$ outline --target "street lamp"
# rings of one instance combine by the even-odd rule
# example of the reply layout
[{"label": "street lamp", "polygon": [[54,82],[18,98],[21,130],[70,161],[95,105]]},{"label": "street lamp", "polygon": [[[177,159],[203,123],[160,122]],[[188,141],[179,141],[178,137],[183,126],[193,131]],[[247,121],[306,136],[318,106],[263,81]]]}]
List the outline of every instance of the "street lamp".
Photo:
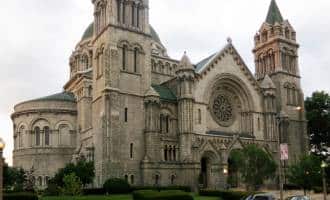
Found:
[{"label": "street lamp", "polygon": [[1,137],[0,140],[0,200],[3,200],[3,166],[4,162],[3,157],[2,153],[3,155],[3,150],[5,147],[5,143],[3,139]]},{"label": "street lamp", "polygon": [[278,128],[278,135],[277,140],[278,150],[279,168],[279,177],[280,195],[280,200],[283,200],[283,175],[281,150],[281,144],[283,139],[281,136],[281,135],[285,136],[284,132],[286,129],[286,123],[287,123],[289,118],[287,114],[282,111],[276,116]]},{"label": "street lamp", "polygon": [[326,162],[324,161],[322,161],[321,168],[322,168],[322,172],[323,186],[324,200],[327,200],[327,190],[326,177],[325,168],[329,167],[328,166]]}]

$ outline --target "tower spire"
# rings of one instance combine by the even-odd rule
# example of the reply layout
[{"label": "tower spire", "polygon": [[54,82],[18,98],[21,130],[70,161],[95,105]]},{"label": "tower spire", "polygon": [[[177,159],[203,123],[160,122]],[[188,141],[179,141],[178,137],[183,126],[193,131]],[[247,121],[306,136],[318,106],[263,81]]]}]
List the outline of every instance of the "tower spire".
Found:
[{"label": "tower spire", "polygon": [[277,22],[281,23],[282,21],[283,23],[283,18],[279,9],[275,0],[271,0],[271,2],[268,12],[266,20],[266,22],[273,25]]}]

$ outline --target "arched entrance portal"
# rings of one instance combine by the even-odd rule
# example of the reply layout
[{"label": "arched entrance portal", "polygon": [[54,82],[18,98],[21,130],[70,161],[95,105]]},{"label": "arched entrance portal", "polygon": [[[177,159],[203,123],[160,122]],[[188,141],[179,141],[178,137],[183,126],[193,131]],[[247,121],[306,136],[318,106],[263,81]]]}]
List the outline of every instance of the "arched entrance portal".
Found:
[{"label": "arched entrance portal", "polygon": [[211,151],[208,151],[201,155],[200,166],[199,185],[202,188],[213,188],[213,189],[218,187],[220,178],[220,174],[221,168],[220,169],[221,163],[219,157],[217,154]]},{"label": "arched entrance portal", "polygon": [[203,188],[207,188],[208,187],[208,183],[209,177],[208,178],[209,172],[209,167],[210,169],[209,164],[210,166],[208,159],[209,158],[203,157],[201,160],[201,171],[200,184],[201,184]]}]

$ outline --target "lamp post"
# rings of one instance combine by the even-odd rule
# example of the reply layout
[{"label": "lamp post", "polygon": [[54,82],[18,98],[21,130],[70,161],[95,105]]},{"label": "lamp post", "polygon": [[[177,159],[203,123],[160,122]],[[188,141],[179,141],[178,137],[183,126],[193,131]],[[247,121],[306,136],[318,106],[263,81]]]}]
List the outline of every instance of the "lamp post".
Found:
[{"label": "lamp post", "polygon": [[1,137],[0,139],[0,200],[3,200],[3,169],[4,161],[3,157],[2,153],[3,155],[3,150],[5,147],[5,143]]},{"label": "lamp post", "polygon": [[286,130],[285,123],[287,123],[289,117],[283,112],[282,112],[275,118],[277,119],[278,127],[278,133],[277,142],[278,150],[279,168],[279,177],[280,195],[280,200],[283,200],[284,197],[283,192],[283,175],[281,151],[281,143],[283,138],[280,136],[285,134],[283,132]]},{"label": "lamp post", "polygon": [[325,168],[326,168],[328,167],[326,162],[324,161],[323,160],[321,166],[322,170],[322,174],[323,186],[324,200],[327,200],[327,190],[326,177]]}]

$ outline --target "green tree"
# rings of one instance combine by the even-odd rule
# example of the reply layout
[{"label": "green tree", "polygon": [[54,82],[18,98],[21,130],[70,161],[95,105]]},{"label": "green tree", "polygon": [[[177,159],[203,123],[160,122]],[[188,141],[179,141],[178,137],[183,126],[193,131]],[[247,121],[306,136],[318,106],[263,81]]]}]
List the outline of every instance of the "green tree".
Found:
[{"label": "green tree", "polygon": [[241,165],[242,167],[243,161],[243,156],[244,156],[242,151],[236,149],[231,151],[228,161],[229,167],[229,171],[228,184],[232,187],[237,187],[239,182],[239,170]]},{"label": "green tree", "polygon": [[59,170],[55,175],[53,179],[50,180],[50,183],[55,184],[61,187],[64,185],[63,179],[65,176],[70,174],[73,173],[80,179],[84,187],[85,186],[88,184],[92,183],[93,180],[95,176],[94,163],[92,162],[87,162],[86,160],[82,159],[75,163],[77,164],[71,163],[67,164],[64,168],[60,169]]},{"label": "green tree", "polygon": [[75,173],[70,173],[72,174],[66,175],[64,176],[63,181],[64,184],[62,188],[61,189],[63,195],[76,196],[81,195],[82,193],[82,184],[81,180],[77,177]]},{"label": "green tree", "polygon": [[313,155],[306,155],[301,158],[297,163],[290,166],[288,170],[288,178],[291,183],[301,187],[303,190],[304,188],[305,195],[307,190],[311,190],[313,186],[320,186],[322,182],[321,167],[321,161],[320,157]]},{"label": "green tree", "polygon": [[25,177],[25,173],[26,173],[23,169],[19,168],[15,168],[11,167],[6,164],[5,163],[3,170],[3,180],[4,188],[8,190],[11,189],[12,189],[15,191],[22,191],[23,189],[23,185],[26,180]]},{"label": "green tree", "polygon": [[310,141],[312,148],[318,152],[326,151],[326,147],[330,147],[330,96],[326,92],[322,91],[320,92],[314,92],[311,97],[306,98],[305,103],[306,115],[308,122],[308,130],[310,137]]},{"label": "green tree", "polygon": [[248,145],[238,154],[236,163],[240,164],[237,166],[242,177],[243,182],[246,184],[248,190],[255,190],[264,183],[264,181],[274,176],[276,171],[277,165],[273,159],[271,155],[270,155],[262,149],[259,148],[255,145]]}]

